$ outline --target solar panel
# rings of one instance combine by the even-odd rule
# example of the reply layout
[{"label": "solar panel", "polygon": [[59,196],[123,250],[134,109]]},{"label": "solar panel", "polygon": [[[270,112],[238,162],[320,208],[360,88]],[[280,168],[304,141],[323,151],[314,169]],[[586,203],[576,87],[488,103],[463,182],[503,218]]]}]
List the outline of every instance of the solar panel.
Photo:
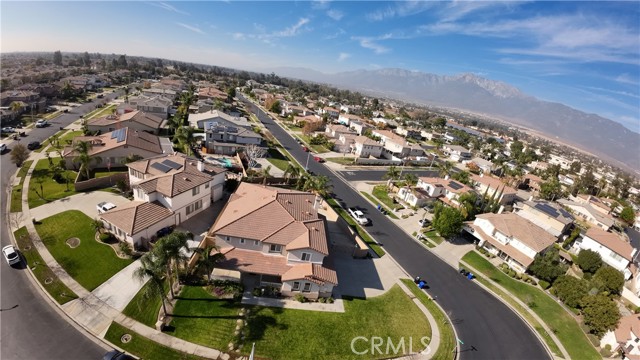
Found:
[{"label": "solar panel", "polygon": [[161,163],[163,164],[170,167],[174,169],[179,169],[183,166],[182,165],[177,163],[170,160],[165,160]]},{"label": "solar panel", "polygon": [[165,173],[166,173],[172,169],[172,168],[164,164],[160,163],[154,163],[150,166]]},{"label": "solar panel", "polygon": [[457,190],[458,190],[464,187],[464,186],[458,183],[452,181],[448,184],[452,189]]},{"label": "solar panel", "polygon": [[126,129],[120,129],[120,131],[118,135],[117,140],[118,143],[124,141],[124,140],[126,137]]},{"label": "solar panel", "polygon": [[116,130],[111,133],[111,139],[112,139],[116,138],[118,133],[121,130],[119,129]]},{"label": "solar panel", "polygon": [[538,203],[534,206],[538,209],[554,217],[554,218],[559,216],[559,212],[553,207],[547,204],[543,203]]}]

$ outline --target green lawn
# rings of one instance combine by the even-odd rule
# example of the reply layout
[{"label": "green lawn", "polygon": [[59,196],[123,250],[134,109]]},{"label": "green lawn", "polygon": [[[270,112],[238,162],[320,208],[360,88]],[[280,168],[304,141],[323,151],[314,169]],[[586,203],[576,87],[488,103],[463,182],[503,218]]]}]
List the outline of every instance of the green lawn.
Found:
[{"label": "green lawn", "polygon": [[526,304],[530,304],[531,309],[539,316],[556,335],[569,354],[572,359],[600,359],[601,357],[584,334],[579,325],[569,313],[549,296],[539,289],[520,281],[515,280],[508,276],[498,269],[476,252],[473,251],[466,254],[462,259],[481,272],[490,279],[503,287]]},{"label": "green lawn", "polygon": [[92,112],[84,117],[84,118],[90,120],[88,119],[98,118],[112,114],[114,109],[116,108],[116,104],[112,104],[98,109],[94,112]]},{"label": "green lawn", "polygon": [[284,126],[291,130],[292,131],[296,132],[300,132],[302,131],[302,127],[296,126],[295,124],[287,122],[283,122]]},{"label": "green lawn", "polygon": [[17,176],[21,177],[19,183],[12,188],[11,199],[10,212],[22,212],[22,194],[24,179],[26,175],[28,170],[31,166],[33,161],[29,160],[23,163],[19,171]]},{"label": "green lawn", "polygon": [[33,244],[28,234],[26,227],[22,227],[15,231],[14,234],[18,247],[26,263],[31,269],[36,278],[44,289],[61,305],[71,300],[78,298],[78,296],[63,283],[58,277],[46,264]]},{"label": "green lawn", "polygon": [[[52,177],[49,167],[49,163],[47,159],[40,159],[37,164],[32,173],[32,175],[29,186],[28,201],[29,207],[32,208],[66,197],[76,194],[73,183],[77,175],[76,171],[68,170],[64,171],[69,180],[69,184],[63,183],[57,183]],[[42,181],[42,194],[41,190],[39,180]],[[43,195],[44,199],[37,194],[39,193]],[[53,158],[53,161],[57,161],[57,158]]]},{"label": "green lawn", "polygon": [[[91,226],[92,219],[81,212],[76,210],[69,210],[41,220],[39,224],[36,224],[36,229],[42,240],[58,263],[64,268],[66,272],[85,288],[91,291],[100,285],[132,262],[134,260],[118,258],[110,246],[97,242],[94,237],[95,231]],[[76,236],[81,242],[79,246],[72,249],[66,244],[66,240]]]},{"label": "green lawn", "polygon": [[236,324],[241,305],[236,301],[217,299],[202,287],[196,286],[185,286],[182,291],[174,309],[170,325],[172,329],[171,335],[185,340],[212,348],[226,350],[229,343],[233,341]]},{"label": "green lawn", "polygon": [[[84,135],[81,130],[75,131],[62,130],[58,132],[57,131],[56,135],[60,136],[58,142],[58,146],[52,146],[48,151],[53,152],[51,153],[56,153],[56,150],[62,150],[66,146],[70,145],[73,138]],[[42,146],[34,151],[36,152],[41,152],[46,146],[50,144],[51,137],[42,142]]]},{"label": "green lawn", "polygon": [[[105,339],[128,352],[137,356],[142,359],[182,360],[204,360],[204,358],[178,351],[157,343],[130,330],[115,322],[113,322],[105,335]],[[121,337],[125,334],[131,334],[132,340],[127,343],[121,343]]]},{"label": "green lawn", "polygon": [[284,171],[286,170],[290,163],[289,159],[285,156],[277,149],[273,148],[269,148],[268,151],[268,155],[267,160],[276,167],[281,170]]},{"label": "green lawn", "polygon": [[[123,314],[136,320],[150,327],[155,328],[155,324],[157,320],[161,305],[161,300],[159,297],[155,296],[147,298],[143,295],[146,288],[150,286],[150,282],[147,282],[126,307],[123,311]],[[165,283],[165,288],[168,292],[168,283]]]},{"label": "green lawn", "polygon": [[345,157],[347,156],[343,157],[334,157],[326,158],[326,161],[328,161],[344,165],[353,165],[355,161],[355,158],[351,157]]},{"label": "green lawn", "polygon": [[440,244],[445,240],[438,234],[436,230],[430,230],[426,232],[425,231],[425,236],[427,236],[430,240],[439,245]]},{"label": "green lawn", "polygon": [[397,203],[394,203],[393,199],[389,195],[386,185],[378,185],[374,187],[372,192],[373,196],[378,199],[378,201],[385,205],[387,208],[394,209],[398,210],[403,208],[403,206]]},{"label": "green lawn", "polygon": [[[371,202],[375,204],[379,204],[379,201],[370,194],[364,191],[361,191],[361,194],[371,201]],[[399,219],[389,208],[385,206],[386,211],[387,209],[388,216],[394,219]]]},{"label": "green lawn", "polygon": [[311,144],[311,137],[310,137],[306,135],[300,135],[300,137],[303,141],[309,147],[312,152],[317,153],[325,153],[331,151],[325,147],[321,145],[315,145]]},{"label": "green lawn", "polygon": [[431,300],[429,298],[425,292],[418,289],[411,279],[402,279],[403,282],[421,302],[427,309],[434,318],[438,326],[440,334],[440,342],[437,349],[431,349],[431,353],[436,353],[431,359],[440,360],[453,359],[453,352],[457,344],[452,326],[448,322],[449,320],[438,306]]},{"label": "green lawn", "polygon": [[332,198],[328,198],[326,201],[351,227],[355,229],[358,234],[379,257],[383,257],[386,253],[378,243],[365,232],[343,208]]},{"label": "green lawn", "polygon": [[94,178],[107,177],[115,174],[128,172],[127,168],[118,168],[112,167],[111,172],[107,169],[100,169],[93,171],[94,175],[93,173]]}]

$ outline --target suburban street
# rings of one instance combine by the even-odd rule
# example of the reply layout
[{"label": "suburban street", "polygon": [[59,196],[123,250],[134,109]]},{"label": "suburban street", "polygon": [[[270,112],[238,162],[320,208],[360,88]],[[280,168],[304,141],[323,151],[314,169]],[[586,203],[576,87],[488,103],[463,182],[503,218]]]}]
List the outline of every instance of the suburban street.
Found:
[{"label": "suburban street", "polygon": [[[384,181],[384,177],[388,170],[384,169],[385,170],[354,170],[338,171],[337,173],[344,177],[348,181]],[[438,177],[438,171],[436,170],[412,169],[407,167],[403,170],[403,174],[410,173],[414,174],[418,177]]]},{"label": "suburban street", "polygon": [[[0,288],[0,357],[7,360],[26,359],[99,359],[106,351],[106,347],[101,346],[71,325],[65,315],[55,309],[56,305],[39,289],[35,288],[29,278],[31,276],[25,268],[11,268],[4,261],[0,266],[1,279]],[[20,141],[24,144],[36,140],[41,142],[58,131],[60,127],[66,126],[79,119],[79,116],[93,110],[98,101],[85,103],[50,121],[50,126],[43,128],[34,128]],[[10,244],[7,217],[8,191],[10,191],[10,179],[15,172],[16,166],[10,162],[10,152],[6,152],[0,159],[1,174],[0,183],[2,189],[0,202],[3,226],[0,232],[2,246]],[[104,100],[112,100],[118,93],[106,94]],[[17,141],[3,139],[10,149]]]},{"label": "suburban street", "polygon": [[[311,160],[309,164],[309,170],[318,175],[325,175],[329,177],[337,200],[347,206],[356,206],[363,210],[373,223],[365,228],[384,248],[412,277],[420,276],[430,284],[429,294],[436,299],[448,314],[457,332],[460,342],[461,359],[549,359],[549,355],[530,328],[514,312],[475,283],[458,274],[456,270],[419,244],[387,218],[379,212],[354,189],[350,186],[349,181],[364,180],[380,180],[384,171],[363,171],[364,175],[343,173],[338,176],[321,164]],[[290,135],[279,126],[266,114],[252,103],[249,107],[266,127],[301,164],[305,164],[308,156]]]}]

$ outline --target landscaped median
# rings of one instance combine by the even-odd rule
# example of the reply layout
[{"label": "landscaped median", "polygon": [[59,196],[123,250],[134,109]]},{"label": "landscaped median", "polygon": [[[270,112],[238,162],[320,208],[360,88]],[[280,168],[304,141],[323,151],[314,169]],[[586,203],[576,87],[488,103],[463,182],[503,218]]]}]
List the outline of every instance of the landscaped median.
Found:
[{"label": "landscaped median", "polygon": [[[69,210],[41,220],[36,224],[36,229],[41,239],[51,254],[70,276],[90,292],[131,263],[133,259],[123,259],[118,257],[111,246],[98,242],[95,238],[96,229],[92,225],[92,219],[81,212],[76,210]],[[78,239],[80,243],[71,242],[72,238]]]},{"label": "landscaped median", "polygon": [[[498,284],[529,307],[554,333],[572,359],[602,359],[600,355],[592,345],[574,318],[564,308],[548,295],[536,287],[514,279],[503,273],[475,251],[471,251],[462,258],[462,262],[467,263],[481,273],[476,275],[479,280],[500,295],[500,291],[494,284]],[[549,335],[521,306],[514,306],[518,311],[538,332],[553,352],[560,356],[561,352]],[[503,298],[512,304],[516,303],[505,294]],[[461,267],[466,266],[461,262]]]},{"label": "landscaped median", "polygon": [[19,170],[17,175],[20,179],[18,184],[13,186],[12,189],[11,197],[10,212],[15,212],[17,213],[22,212],[22,197],[23,185],[25,177],[32,164],[33,160],[29,160],[24,162]]},{"label": "landscaped median", "polygon": [[368,246],[380,257],[384,256],[386,253],[379,244],[359,225],[355,222],[353,218],[332,198],[327,198],[326,201],[352,228],[354,228],[357,233]]}]

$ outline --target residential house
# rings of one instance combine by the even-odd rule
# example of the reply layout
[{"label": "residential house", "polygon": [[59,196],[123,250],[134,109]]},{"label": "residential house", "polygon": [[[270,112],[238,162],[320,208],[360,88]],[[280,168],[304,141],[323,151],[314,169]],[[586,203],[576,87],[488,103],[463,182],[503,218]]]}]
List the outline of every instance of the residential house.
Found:
[{"label": "residential house", "polygon": [[424,130],[422,130],[421,133],[421,137],[424,138],[425,138],[430,141],[438,140],[443,139],[443,134],[435,132],[431,132]]},{"label": "residential house", "polygon": [[574,246],[578,252],[582,250],[588,249],[598,253],[604,262],[621,272],[625,275],[625,279],[629,279],[632,274],[628,267],[635,257],[637,250],[633,247],[619,235],[593,227],[587,230],[583,237],[575,242]]},{"label": "residential house", "polygon": [[352,151],[357,157],[366,158],[373,157],[378,158],[382,155],[383,146],[382,144],[372,139],[365,136],[358,136],[354,138],[354,142],[352,147]]},{"label": "residential house", "polygon": [[205,141],[204,145],[207,153],[211,153],[229,155],[233,155],[247,146],[251,144],[257,145],[261,145],[262,141],[262,136],[256,133],[251,129],[228,126],[214,126],[207,129],[205,136]]},{"label": "residential house", "polygon": [[322,114],[327,114],[328,117],[332,119],[338,119],[340,112],[339,110],[332,107],[324,107],[324,108],[319,110],[319,113]]},{"label": "residential house", "polygon": [[356,115],[350,114],[340,114],[338,118],[338,122],[348,127],[351,127],[351,123],[354,122],[363,122],[362,118]]},{"label": "residential house", "polygon": [[471,159],[471,163],[475,164],[480,170],[483,173],[488,174],[492,172],[496,167],[491,161],[476,157],[476,158]]},{"label": "residential house", "polygon": [[600,339],[600,347],[604,348],[608,344],[614,354],[620,352],[624,354],[623,359],[634,360],[640,360],[640,315],[636,314],[631,314],[622,317],[618,323],[616,330],[610,330]]},{"label": "residential house", "polygon": [[496,200],[502,205],[511,205],[516,198],[517,191],[513,188],[505,184],[498,178],[481,173],[481,175],[471,174],[471,180],[476,184],[474,186],[479,194],[484,194],[491,198],[497,196]]},{"label": "residential house", "polygon": [[303,126],[305,124],[311,124],[315,127],[319,129],[322,128],[323,122],[322,118],[315,115],[309,115],[302,117],[296,116],[293,120],[295,124],[299,126]]},{"label": "residential house", "polygon": [[178,96],[178,92],[177,92],[168,88],[149,87],[151,88],[145,88],[141,89],[142,95],[149,97],[155,97],[159,96],[170,99],[172,101],[176,100]]},{"label": "residential house", "polygon": [[[336,272],[325,265],[325,258],[329,254],[328,233],[324,219],[316,212],[317,196],[311,193],[277,188],[242,182],[229,200],[199,247],[205,248],[209,245],[215,245],[224,256],[224,260],[217,265],[218,268],[239,272],[241,279],[245,284],[277,287],[284,296],[293,296],[299,294],[312,299],[332,296],[333,289],[338,283]],[[195,264],[197,258],[193,258],[190,264]]]},{"label": "residential house", "polygon": [[226,101],[228,97],[227,93],[218,89],[214,87],[202,87],[204,88],[199,88],[197,93],[198,97],[198,99],[203,99],[218,100],[224,102]]},{"label": "residential house", "polygon": [[214,110],[210,112],[194,114],[189,114],[188,120],[190,125],[191,126],[198,129],[207,129],[214,126],[229,126],[249,128],[251,127],[251,123],[244,117],[240,117],[232,116],[221,111]]},{"label": "residential house", "polygon": [[540,191],[540,187],[544,180],[538,176],[534,175],[535,174],[527,173],[529,174],[525,174],[523,180],[522,185],[526,186],[529,189],[535,192],[535,193],[539,193]]},{"label": "residential house", "polygon": [[530,200],[514,204],[514,213],[530,221],[543,229],[552,235],[559,239],[564,235],[568,234],[573,226],[574,216],[565,210],[556,203],[542,200]]},{"label": "residential house", "polygon": [[571,165],[573,161],[572,159],[569,159],[563,156],[553,154],[549,154],[549,159],[548,163],[552,165],[560,165],[561,169],[565,170],[569,170]]},{"label": "residential house", "polygon": [[359,105],[340,105],[340,111],[345,113],[348,114],[360,114],[362,109],[363,108]]},{"label": "residential house", "polygon": [[356,134],[352,130],[347,127],[347,126],[339,124],[328,124],[325,129],[325,133],[329,136],[334,138],[338,138],[341,134]]},{"label": "residential house", "polygon": [[602,230],[607,231],[615,224],[615,220],[611,214],[604,214],[589,203],[582,203],[566,199],[558,199],[557,202],[569,209],[575,214],[592,225],[594,225]]},{"label": "residential house", "polygon": [[350,122],[349,127],[353,130],[359,135],[363,135],[364,131],[368,129],[373,130],[374,128],[373,126],[363,121],[355,121],[355,120]]},{"label": "residential house", "polygon": [[130,129],[153,134],[157,134],[165,124],[165,120],[164,120],[158,116],[141,111],[135,110],[136,111],[126,112],[122,114],[113,114],[93,119],[87,120],[87,126],[90,132],[100,131],[102,133],[111,132],[117,129],[125,128],[126,127]]},{"label": "residential house", "polygon": [[544,252],[553,245],[556,240],[554,236],[532,222],[514,213],[505,213],[499,214],[487,213],[477,215],[475,221],[464,224],[464,229],[478,239],[478,245],[501,259],[517,272],[524,273],[533,262],[536,255]]},{"label": "residential house", "polygon": [[472,154],[470,150],[462,146],[456,145],[444,145],[442,148],[443,153],[449,156],[450,159],[456,162],[460,162],[465,160],[469,160],[472,158]]},{"label": "residential house", "polygon": [[421,140],[422,138],[422,130],[414,127],[410,127],[400,126],[395,129],[395,133],[406,138],[412,138],[417,140]]},{"label": "residential house", "polygon": [[417,184],[414,188],[404,187],[398,190],[397,197],[411,206],[420,207],[437,200],[439,200],[448,205],[455,207],[460,205],[458,201],[459,196],[465,193],[471,192],[474,190],[464,184],[448,178],[420,177]]},{"label": "residential house", "polygon": [[403,158],[421,156],[424,154],[424,150],[419,144],[410,143],[400,136],[388,130],[373,130],[372,135],[380,137],[383,146],[382,157],[394,160],[405,159]]},{"label": "residential house", "polygon": [[74,147],[77,142],[88,142],[91,146],[88,155],[94,160],[90,162],[90,168],[101,168],[118,167],[125,163],[127,158],[136,155],[143,158],[147,158],[163,154],[173,154],[173,149],[171,141],[167,138],[162,138],[146,132],[128,128],[125,127],[114,131],[95,136],[79,136],[74,138],[71,146],[65,146],[62,152],[62,156],[65,160],[68,169],[79,169],[79,164],[77,158],[78,154]]},{"label": "residential house", "polygon": [[137,110],[156,116],[164,120],[167,119],[173,104],[172,100],[161,96],[148,97],[146,96],[140,96],[134,97],[128,99],[128,104],[133,107]]}]

